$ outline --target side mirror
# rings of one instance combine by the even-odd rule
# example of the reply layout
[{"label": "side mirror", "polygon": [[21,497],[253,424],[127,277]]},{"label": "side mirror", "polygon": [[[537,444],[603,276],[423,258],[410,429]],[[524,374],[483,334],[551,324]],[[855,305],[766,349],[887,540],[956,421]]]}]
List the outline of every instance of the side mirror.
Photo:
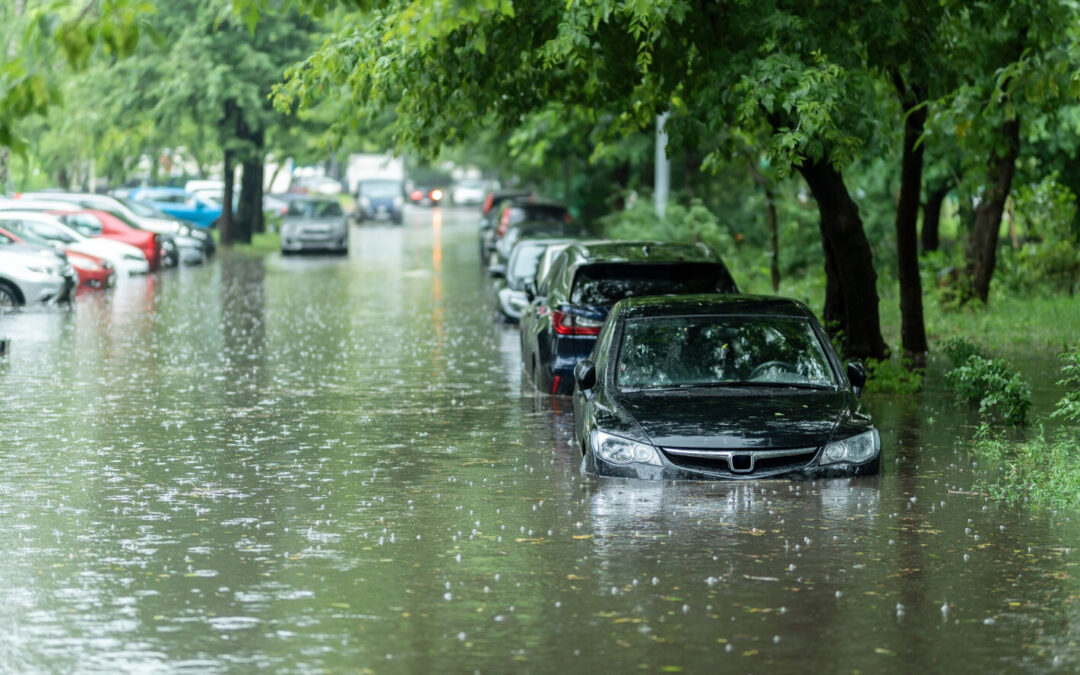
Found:
[{"label": "side mirror", "polygon": [[506,279],[506,266],[501,264],[494,264],[489,267],[488,270],[489,275],[494,279]]},{"label": "side mirror", "polygon": [[846,363],[846,373],[855,391],[856,395],[860,395],[865,385],[867,377],[867,370],[865,364],[859,360],[853,360]]},{"label": "side mirror", "polygon": [[583,392],[591,389],[595,386],[596,380],[596,371],[594,363],[587,359],[578,362],[574,369],[574,375],[576,383]]},{"label": "side mirror", "polygon": [[530,303],[536,298],[537,294],[536,284],[534,280],[530,280],[526,282],[524,291],[527,299]]}]

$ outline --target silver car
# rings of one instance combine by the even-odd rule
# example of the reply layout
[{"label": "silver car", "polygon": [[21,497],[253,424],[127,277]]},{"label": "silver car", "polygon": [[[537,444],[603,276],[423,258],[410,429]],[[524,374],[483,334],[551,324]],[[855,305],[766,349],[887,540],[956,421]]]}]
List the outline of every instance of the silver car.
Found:
[{"label": "silver car", "polygon": [[0,234],[0,309],[21,305],[31,305],[48,302],[66,302],[70,299],[77,282],[75,271],[64,255],[50,248],[29,244],[15,243],[5,235]]},{"label": "silver car", "polygon": [[282,219],[281,232],[281,249],[283,254],[313,250],[331,251],[340,254],[348,253],[349,230],[346,217],[339,203],[335,200],[304,196],[290,196],[288,200],[288,208]]}]

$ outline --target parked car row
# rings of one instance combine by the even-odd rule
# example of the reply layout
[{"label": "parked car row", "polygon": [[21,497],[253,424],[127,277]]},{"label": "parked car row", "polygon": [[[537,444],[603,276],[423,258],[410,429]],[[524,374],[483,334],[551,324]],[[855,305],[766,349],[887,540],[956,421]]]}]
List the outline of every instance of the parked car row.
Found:
[{"label": "parked car row", "polygon": [[158,210],[149,203],[130,198],[60,191],[44,191],[17,195],[12,199],[0,197],[0,307],[69,301],[78,290],[105,289],[115,284],[118,276],[145,274],[163,268],[204,263],[215,251],[213,236],[194,222],[187,222]]},{"label": "parked car row", "polygon": [[777,297],[743,295],[722,259],[705,245],[592,239],[574,224],[563,206],[514,191],[489,194],[479,232],[480,260],[494,280],[494,302],[501,320],[518,323],[523,385],[543,395],[573,396],[574,421],[573,446],[581,453],[583,470],[598,475],[647,479],[733,479],[869,475],[879,471],[881,443],[877,430],[859,402],[867,371],[860,361],[842,363],[814,314],[798,301]]}]

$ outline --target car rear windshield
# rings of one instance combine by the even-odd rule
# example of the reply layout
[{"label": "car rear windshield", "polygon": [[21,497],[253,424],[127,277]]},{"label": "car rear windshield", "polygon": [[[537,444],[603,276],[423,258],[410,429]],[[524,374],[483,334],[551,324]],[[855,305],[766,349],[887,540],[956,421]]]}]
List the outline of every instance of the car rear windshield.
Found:
[{"label": "car rear windshield", "polygon": [[837,380],[820,340],[807,318],[744,316],[706,316],[627,319],[625,323],[618,358],[616,380],[621,389],[642,389],[705,386],[769,385],[835,388]]},{"label": "car rear windshield", "polygon": [[596,305],[611,305],[623,298],[650,295],[713,293],[724,293],[735,292],[735,287],[730,275],[724,266],[714,263],[598,263],[579,268],[575,276],[570,300],[575,304]]},{"label": "car rear windshield", "polygon": [[511,219],[511,224],[526,221],[536,221],[565,222],[568,217],[568,212],[565,207],[557,205],[548,205],[528,204],[514,207],[514,212]]},{"label": "car rear windshield", "polygon": [[294,200],[289,204],[288,213],[289,216],[301,216],[315,218],[338,217],[344,215],[339,203],[334,201],[298,200]]},{"label": "car rear windshield", "polygon": [[402,187],[400,183],[395,181],[366,181],[361,183],[358,191],[360,195],[370,198],[392,198],[402,195]]}]

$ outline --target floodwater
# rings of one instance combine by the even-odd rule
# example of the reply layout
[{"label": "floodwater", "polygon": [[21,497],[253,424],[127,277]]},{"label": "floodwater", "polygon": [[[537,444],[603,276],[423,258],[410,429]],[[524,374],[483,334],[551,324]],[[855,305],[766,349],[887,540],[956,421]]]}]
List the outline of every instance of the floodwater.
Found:
[{"label": "floodwater", "polygon": [[[572,448],[569,404],[521,390],[515,331],[493,323],[485,282],[476,263],[475,216],[467,212],[415,210],[403,226],[355,226],[348,258],[223,255],[207,266],[131,280],[109,294],[82,297],[71,310],[24,312],[0,318],[0,333],[12,337],[12,353],[0,359],[0,671],[177,671],[572,672],[591,671],[895,672],[1074,671],[1080,669],[1080,529],[1074,515],[989,502],[971,490],[981,470],[955,441],[971,434],[972,416],[940,393],[868,399],[885,443],[883,474],[873,479],[686,484],[641,484],[582,476]],[[1055,363],[1049,358],[1028,364],[1037,381],[1037,412],[1046,412]]]}]

